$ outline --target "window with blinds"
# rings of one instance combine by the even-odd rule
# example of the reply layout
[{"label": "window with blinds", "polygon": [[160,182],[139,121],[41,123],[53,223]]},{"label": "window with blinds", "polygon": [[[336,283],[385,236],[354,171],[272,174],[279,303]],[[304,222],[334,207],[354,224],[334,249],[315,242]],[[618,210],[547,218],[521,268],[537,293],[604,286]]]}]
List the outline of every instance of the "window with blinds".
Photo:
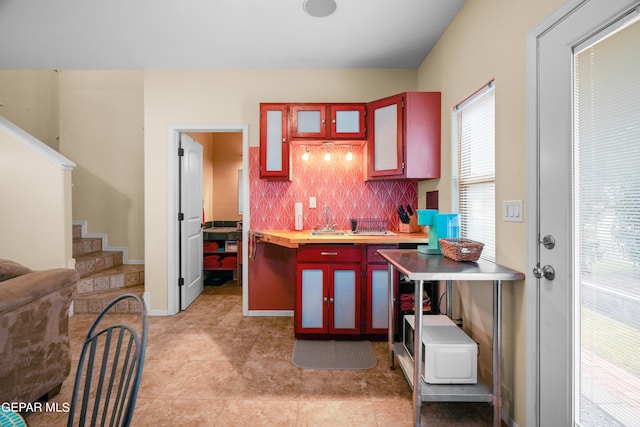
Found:
[{"label": "window with blinds", "polygon": [[461,237],[484,243],[482,258],[495,261],[495,111],[494,83],[493,81],[455,107],[452,116],[453,125],[452,134],[454,138],[452,145],[453,172],[452,209],[460,214]]},{"label": "window with blinds", "polygon": [[574,250],[577,303],[576,319],[579,348],[577,418],[583,426],[620,425],[640,425],[640,410],[637,403],[640,399],[640,98],[640,21],[633,22],[595,40],[586,41],[586,46],[579,47],[574,57]]}]

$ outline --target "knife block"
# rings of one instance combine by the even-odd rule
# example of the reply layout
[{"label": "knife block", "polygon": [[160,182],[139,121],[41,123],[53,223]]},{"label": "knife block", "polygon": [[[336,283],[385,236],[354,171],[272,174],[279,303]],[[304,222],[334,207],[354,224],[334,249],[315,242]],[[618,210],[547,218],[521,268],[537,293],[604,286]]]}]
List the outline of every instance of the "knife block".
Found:
[{"label": "knife block", "polygon": [[399,223],[399,230],[397,230],[401,233],[415,233],[420,232],[422,231],[421,226],[418,225],[417,218],[416,214],[409,216],[410,220],[409,224],[403,223]]}]

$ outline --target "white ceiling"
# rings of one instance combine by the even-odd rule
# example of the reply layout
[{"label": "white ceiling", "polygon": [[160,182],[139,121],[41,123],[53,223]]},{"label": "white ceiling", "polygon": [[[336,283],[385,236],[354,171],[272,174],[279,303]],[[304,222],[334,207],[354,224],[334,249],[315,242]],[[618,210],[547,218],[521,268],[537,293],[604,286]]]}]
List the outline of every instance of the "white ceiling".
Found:
[{"label": "white ceiling", "polygon": [[195,69],[208,68],[417,68],[422,62],[465,0],[336,0],[338,10],[327,18],[313,18],[303,11],[303,0],[0,0],[0,69],[112,69],[167,68]]}]

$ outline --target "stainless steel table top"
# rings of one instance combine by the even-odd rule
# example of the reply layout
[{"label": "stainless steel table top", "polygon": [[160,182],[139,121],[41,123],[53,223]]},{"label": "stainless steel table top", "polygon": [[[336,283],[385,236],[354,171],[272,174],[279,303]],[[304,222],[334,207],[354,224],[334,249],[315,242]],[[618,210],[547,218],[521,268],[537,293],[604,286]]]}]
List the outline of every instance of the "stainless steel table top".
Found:
[{"label": "stainless steel table top", "polygon": [[414,249],[385,249],[377,251],[381,256],[411,280],[468,280],[472,281],[483,280],[491,281],[500,280],[512,281],[524,279],[524,274],[506,267],[481,259],[475,262],[460,262],[454,261],[441,255],[423,254]]}]

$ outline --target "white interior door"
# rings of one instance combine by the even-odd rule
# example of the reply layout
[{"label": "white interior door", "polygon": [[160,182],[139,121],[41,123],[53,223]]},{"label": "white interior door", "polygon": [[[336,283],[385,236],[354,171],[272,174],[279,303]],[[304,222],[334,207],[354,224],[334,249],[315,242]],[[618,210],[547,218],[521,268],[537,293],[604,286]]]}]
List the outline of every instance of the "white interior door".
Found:
[{"label": "white interior door", "polygon": [[[598,72],[605,72],[599,79],[609,82],[597,87],[584,75],[578,80],[576,56],[586,43],[597,42],[637,14],[638,1],[620,0],[568,1],[559,11],[529,34],[530,86],[529,145],[531,192],[535,197],[529,197],[529,218],[535,219],[529,229],[529,268],[527,299],[530,312],[528,346],[534,350],[528,362],[527,391],[530,395],[527,425],[548,426],[601,426],[640,425],[640,419],[626,416],[638,408],[640,376],[627,366],[621,366],[610,352],[612,346],[624,347],[640,336],[640,328],[629,327],[630,342],[614,342],[612,331],[628,327],[629,321],[614,310],[600,310],[596,317],[587,317],[603,294],[594,299],[593,286],[607,289],[608,296],[612,284],[621,286],[614,294],[628,293],[626,288],[638,288],[640,280],[640,247],[639,238],[640,180],[637,173],[640,162],[635,163],[636,174],[628,173],[621,179],[609,179],[618,173],[625,163],[633,162],[634,150],[640,153],[640,130],[638,117],[609,113],[625,110],[606,107],[591,115],[598,119],[586,124],[580,114],[605,97],[620,99],[640,86],[640,69],[635,71],[635,76],[616,89],[613,83],[622,78],[615,70],[627,70],[629,55],[598,59],[610,62]],[[634,248],[623,264],[616,265],[629,273],[626,283],[618,271],[615,263],[603,262],[604,258],[624,258],[616,247],[613,224],[629,232],[629,243]],[[634,189],[630,191],[616,191],[629,207],[622,214],[618,202],[603,203],[601,195],[606,195],[611,202],[615,188]],[[625,129],[635,135],[616,147],[610,143]],[[634,392],[616,393],[626,379],[637,386]],[[591,333],[609,337],[594,345]],[[628,52],[640,52],[640,44],[636,41]],[[582,61],[590,63],[597,59],[589,53]]]},{"label": "white interior door", "polygon": [[203,290],[203,263],[202,202],[203,156],[202,146],[184,133],[180,133],[180,147],[183,151],[180,163],[180,210],[183,218],[180,222],[180,247],[181,281],[182,285],[180,289],[181,297],[180,309],[185,310]]}]

